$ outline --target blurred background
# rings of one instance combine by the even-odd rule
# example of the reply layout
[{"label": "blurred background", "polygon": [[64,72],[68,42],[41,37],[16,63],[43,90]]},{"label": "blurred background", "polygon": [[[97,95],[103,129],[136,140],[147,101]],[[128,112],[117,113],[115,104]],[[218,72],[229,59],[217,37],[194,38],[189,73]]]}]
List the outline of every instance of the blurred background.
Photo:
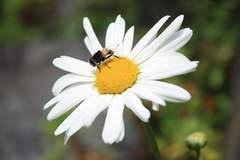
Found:
[{"label": "blurred background", "polygon": [[[194,0],[190,1],[180,0],[165,1],[153,0],[84,0],[0,0],[0,131],[0,160],[121,160],[125,159],[138,160],[154,159],[142,124],[131,111],[125,109],[124,117],[126,133],[124,140],[120,144],[107,145],[102,142],[101,134],[106,113],[101,114],[89,129],[82,129],[73,136],[64,147],[63,142],[64,134],[56,137],[52,134],[59,124],[66,118],[67,114],[51,122],[46,121],[46,116],[49,110],[43,111],[43,105],[52,98],[51,89],[56,79],[67,73],[52,65],[52,60],[62,55],[70,56],[87,61],[90,56],[84,44],[83,39],[86,35],[82,26],[82,17],[88,17],[99,39],[103,42],[108,24],[114,21],[117,15],[121,14],[125,20],[127,29],[135,25],[135,43],[162,17],[166,15],[172,15],[164,27],[180,14],[186,15],[182,27],[183,28],[190,27],[194,32],[193,36],[189,43],[179,51],[185,55],[191,60],[196,60],[200,61],[197,71],[189,74],[175,77],[165,80],[183,87],[191,93],[192,98],[189,102],[182,104],[167,103],[167,107],[161,107],[158,112],[152,111],[151,123],[164,160],[190,160],[195,159],[195,153],[187,149],[184,142],[185,137],[195,131],[201,131],[206,133],[208,138],[208,144],[202,151],[204,160],[240,160],[240,48],[239,44],[240,40],[240,0]],[[144,102],[145,106],[150,106],[150,102]]]}]

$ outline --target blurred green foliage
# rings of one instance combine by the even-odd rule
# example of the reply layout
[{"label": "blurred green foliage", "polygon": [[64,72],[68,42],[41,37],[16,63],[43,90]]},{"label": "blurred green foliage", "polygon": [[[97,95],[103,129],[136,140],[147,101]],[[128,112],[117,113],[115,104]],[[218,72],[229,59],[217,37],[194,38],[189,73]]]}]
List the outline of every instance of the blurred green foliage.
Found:
[{"label": "blurred green foliage", "polygon": [[[126,20],[127,28],[135,24],[135,40],[137,40],[146,33],[154,23],[164,15],[169,14],[175,17],[180,14],[185,14],[185,19],[182,26],[192,28],[194,33],[192,38],[189,43],[179,51],[185,55],[191,60],[201,61],[196,72],[181,76],[171,78],[165,81],[179,85],[191,92],[192,98],[189,102],[182,104],[178,104],[168,103],[166,108],[161,108],[159,112],[152,112],[153,115],[151,119],[158,143],[165,160],[184,160],[193,159],[195,153],[187,150],[183,139],[189,134],[196,131],[201,131],[206,133],[208,138],[208,144],[203,150],[203,157],[209,160],[220,160],[223,156],[223,141],[227,118],[229,117],[232,107],[229,98],[229,66],[236,53],[234,49],[239,39],[239,31],[240,26],[239,17],[236,16],[240,9],[238,0],[200,0],[164,2],[149,0],[147,6],[145,0],[115,0],[111,1],[103,0],[89,0],[76,2],[74,1],[40,0],[1,0],[0,27],[0,44],[7,44],[29,42],[38,39],[49,38],[68,39],[81,37],[85,35],[82,25],[82,20],[84,16],[89,17],[97,35],[104,35],[107,27],[110,22],[114,21],[119,13]],[[63,143],[61,135],[58,138],[51,140],[51,152],[46,154],[43,159],[64,159],[69,153]],[[50,123],[44,123],[43,129],[51,138],[54,131],[66,116],[64,116]],[[64,3],[70,7],[64,8]]]}]

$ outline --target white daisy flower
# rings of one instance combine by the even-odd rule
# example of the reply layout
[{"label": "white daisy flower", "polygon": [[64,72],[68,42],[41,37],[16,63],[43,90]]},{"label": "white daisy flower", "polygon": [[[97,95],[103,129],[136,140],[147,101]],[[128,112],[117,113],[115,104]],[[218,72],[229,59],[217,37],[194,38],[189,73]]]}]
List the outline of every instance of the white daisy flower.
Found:
[{"label": "white daisy flower", "polygon": [[131,110],[144,122],[148,122],[150,117],[150,112],[142,103],[141,99],[151,101],[153,110],[159,110],[159,105],[164,106],[166,105],[165,101],[180,103],[190,100],[191,96],[187,91],[175,85],[159,81],[158,80],[195,71],[198,64],[198,61],[191,61],[183,55],[177,51],[189,41],[192,35],[192,30],[188,28],[179,30],[184,16],[180,14],[161,34],[157,36],[158,31],[170,16],[165,16],[156,23],[136,45],[132,48],[134,32],[134,27],[131,27],[125,34],[125,20],[119,15],[114,22],[108,26],[106,34],[105,47],[102,47],[95,34],[88,18],[83,19],[84,28],[87,34],[84,40],[89,52],[93,55],[104,48],[112,50],[117,57],[112,56],[106,61],[99,64],[99,69],[93,67],[87,62],[66,56],[62,56],[53,60],[53,65],[70,73],[63,76],[56,81],[53,87],[52,91],[55,97],[47,103],[44,107],[44,110],[54,105],[47,118],[50,122],[75,107],[73,111],[61,124],[55,131],[55,136],[65,132],[65,143],[76,132],[84,126],[89,127],[100,113],[108,108],[102,134],[103,141],[108,144],[122,141],[125,133],[124,129],[123,112],[125,106]]}]

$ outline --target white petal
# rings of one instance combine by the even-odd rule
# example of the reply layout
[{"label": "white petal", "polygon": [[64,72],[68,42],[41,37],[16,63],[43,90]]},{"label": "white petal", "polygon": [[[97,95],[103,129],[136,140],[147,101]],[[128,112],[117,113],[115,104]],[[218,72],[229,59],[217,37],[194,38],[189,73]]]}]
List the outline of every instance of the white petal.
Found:
[{"label": "white petal", "polygon": [[74,92],[76,92],[76,90],[79,90],[78,87],[83,87],[79,85],[72,85],[72,86],[65,89],[62,93],[55,97],[45,104],[43,109],[46,109],[57,103],[59,101],[67,96],[67,95],[72,94],[72,90]]},{"label": "white petal", "polygon": [[122,54],[122,42],[119,42],[115,48],[112,49],[115,50],[115,55],[121,56]]},{"label": "white petal", "polygon": [[70,74],[65,75],[59,78],[54,84],[52,91],[55,96],[59,94],[63,89],[73,84],[83,82],[87,83],[92,82],[92,84],[95,80],[95,77],[93,76],[84,76],[70,73]]},{"label": "white petal", "polygon": [[112,95],[99,95],[94,101],[92,100],[88,102],[89,104],[86,109],[82,110],[78,116],[78,120],[66,131],[65,138],[65,144],[69,137],[70,137],[80,129],[84,126],[88,127],[92,124],[95,119],[99,114],[101,112],[110,104],[112,99]]},{"label": "white petal", "polygon": [[183,15],[179,16],[162,32],[151,44],[150,44],[145,48],[135,57],[134,61],[135,61],[139,64],[146,59],[147,59],[153,55],[157,50],[161,44],[162,44],[174,33],[179,29],[182,23],[183,19]]},{"label": "white petal", "polygon": [[166,16],[164,17],[157,22],[151,29],[147,32],[135,46],[132,51],[130,55],[129,56],[130,59],[134,59],[136,55],[138,55],[139,52],[151,41],[153,37],[155,37],[158,31],[161,27],[166,21],[170,16]]},{"label": "white petal", "polygon": [[93,102],[89,108],[84,114],[84,126],[89,127],[93,122],[99,113],[101,112],[108,107],[112,99],[112,95],[101,95],[96,99],[97,100]]},{"label": "white petal", "polygon": [[147,79],[151,80],[150,79],[154,80],[153,79],[157,80],[158,79],[163,79],[171,77],[178,75],[180,75],[195,71],[198,64],[197,60],[192,62],[186,62],[169,65],[165,65],[156,66],[150,69],[147,70],[149,71],[141,72],[143,73],[139,74],[138,79],[142,80],[145,79],[145,80]]},{"label": "white petal", "polygon": [[122,133],[123,129],[124,131],[123,113],[124,107],[124,103],[121,95],[115,95],[108,109],[108,110],[102,134],[103,141],[108,144],[111,144],[119,141],[119,137],[121,137]]},{"label": "white petal", "polygon": [[175,100],[179,103],[185,102],[189,100],[190,100],[191,96],[186,90],[180,87],[169,83],[158,81],[140,81],[137,83],[141,84],[150,90],[155,94],[156,94],[162,98],[162,99],[166,100],[165,97],[174,99]]},{"label": "white petal", "polygon": [[62,94],[63,94],[66,96],[59,100],[59,101],[52,109],[49,113],[47,117],[48,120],[50,121],[60,116],[65,113],[69,110],[74,107],[82,101],[87,98],[93,94],[97,92],[97,90],[92,88],[92,85],[80,85],[82,86],[78,86],[66,91],[69,94],[65,94],[65,92],[61,93],[59,96]]},{"label": "white petal", "polygon": [[89,66],[91,65],[83,61],[73,58],[65,56],[61,56],[60,58],[56,58],[53,60],[53,64],[57,67],[66,71],[82,75],[90,76],[94,76],[95,75],[94,72],[95,72],[93,68],[93,67]]},{"label": "white petal", "polygon": [[174,34],[160,46],[158,47],[161,48],[157,51],[163,52],[176,51],[180,49],[182,47],[189,41],[192,36],[192,30],[188,28],[184,29],[183,29],[179,31]]},{"label": "white petal", "polygon": [[157,65],[157,68],[161,69],[161,67],[164,67],[173,65],[179,63],[186,62],[190,62],[190,61],[187,57],[180,53],[174,52],[163,52],[163,54],[160,50],[158,54],[158,52],[153,56],[149,59],[139,65],[139,67],[141,70],[141,72],[147,72],[152,68],[156,68]]},{"label": "white petal", "polygon": [[103,48],[97,38],[94,31],[88,18],[86,16],[83,20],[83,26],[88,37],[94,52],[94,53]]},{"label": "white petal", "polygon": [[60,99],[64,97],[64,96],[65,95],[61,94],[57,96],[52,99],[45,104],[43,108],[44,110],[52,106],[57,103]]},{"label": "white petal", "polygon": [[94,94],[90,96],[89,95],[88,99],[84,100],[68,117],[64,120],[56,130],[54,133],[56,135],[58,135],[62,133],[73,126],[78,119],[81,119],[83,116],[84,111],[87,110],[91,103],[97,98],[98,94]]},{"label": "white petal", "polygon": [[125,22],[123,18],[122,19],[120,15],[118,16],[117,17],[115,23],[115,30],[114,28],[115,34],[115,44],[123,43],[122,42],[124,36],[125,30]]},{"label": "white petal", "polygon": [[106,48],[110,48],[110,47],[114,46],[114,29],[115,23],[111,23],[111,25],[110,23],[107,29],[105,41],[105,46]]},{"label": "white petal", "polygon": [[158,103],[152,102],[152,108],[154,111],[158,111],[159,110],[159,106]]},{"label": "white petal", "polygon": [[187,100],[185,101],[177,99],[173,97],[168,97],[161,95],[157,95],[159,96],[163,99],[168,102],[179,103],[183,103],[189,101]]},{"label": "white petal", "polygon": [[123,122],[123,126],[120,134],[118,138],[117,140],[116,138],[116,141],[117,143],[122,141],[124,137],[125,133],[125,129],[124,124]]},{"label": "white petal", "polygon": [[93,48],[91,43],[88,37],[87,36],[84,38],[84,42],[91,55],[92,55],[96,52],[94,52],[94,48]]},{"label": "white petal", "polygon": [[134,35],[134,27],[132,26],[127,32],[124,38],[122,49],[122,55],[124,56],[128,56],[130,54],[132,47]]},{"label": "white petal", "polygon": [[144,122],[148,122],[149,118],[150,118],[150,114],[149,110],[144,107],[141,101],[138,96],[135,95],[135,94],[128,90],[124,91],[122,95],[124,96],[123,97],[125,103],[127,107],[133,111],[136,115],[137,116]]},{"label": "white petal", "polygon": [[130,91],[136,94],[141,98],[147,100],[157,103],[163,106],[166,106],[166,104],[162,99],[158,97],[145,87],[144,85],[138,83],[136,84],[131,88],[129,88]]},{"label": "white petal", "polygon": [[[108,27],[106,34],[106,38],[105,43],[106,48],[110,48],[114,50],[117,48],[116,52],[117,50],[120,54],[121,52],[121,47],[120,47],[122,43],[124,35],[125,29],[125,22],[123,18],[122,19],[120,15],[116,18],[116,19],[115,23],[111,23]],[[116,53],[116,55],[120,55],[118,54]]]}]

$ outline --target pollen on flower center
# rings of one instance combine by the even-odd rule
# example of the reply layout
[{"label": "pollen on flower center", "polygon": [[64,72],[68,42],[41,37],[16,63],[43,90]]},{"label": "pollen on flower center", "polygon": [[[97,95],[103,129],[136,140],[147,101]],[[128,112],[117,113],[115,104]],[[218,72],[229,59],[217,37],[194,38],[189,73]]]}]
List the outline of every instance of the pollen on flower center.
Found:
[{"label": "pollen on flower center", "polygon": [[100,94],[119,94],[123,92],[132,86],[136,80],[139,73],[139,70],[137,65],[133,63],[133,61],[127,58],[123,57],[113,57],[106,62],[108,63],[103,64],[100,66],[100,70],[97,71],[96,76],[96,86]]}]

